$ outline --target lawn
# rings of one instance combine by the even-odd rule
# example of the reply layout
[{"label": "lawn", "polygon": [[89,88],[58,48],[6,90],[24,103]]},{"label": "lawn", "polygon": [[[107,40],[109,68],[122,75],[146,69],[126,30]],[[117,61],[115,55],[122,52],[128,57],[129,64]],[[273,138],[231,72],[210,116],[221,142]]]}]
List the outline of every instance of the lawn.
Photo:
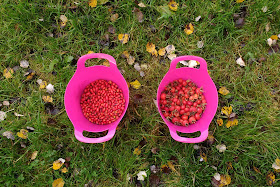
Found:
[{"label": "lawn", "polygon": [[[51,186],[56,179],[62,179],[66,186],[226,186],[256,186],[279,185],[280,173],[279,166],[280,146],[280,104],[280,53],[279,40],[280,6],[272,0],[246,0],[239,3],[235,0],[201,0],[177,1],[177,11],[169,9],[167,0],[133,1],[125,0],[115,1],[97,0],[98,4],[94,8],[94,2],[89,5],[88,1],[62,1],[58,0],[40,1],[14,1],[2,0],[0,10],[0,53],[1,57],[0,70],[0,112],[0,183],[4,186]],[[115,58],[118,66],[129,85],[130,102],[124,117],[118,126],[115,136],[105,143],[93,144],[85,144],[75,139],[73,126],[66,113],[64,106],[64,95],[67,84],[76,70],[79,57],[91,52],[109,54]],[[170,57],[175,56],[192,55],[203,57],[207,62],[208,71],[218,90],[225,87],[230,93],[219,94],[219,102],[217,112],[209,127],[210,135],[206,141],[195,144],[186,144],[175,141],[171,136],[154,103],[156,97],[158,85],[168,70],[171,62]],[[171,44],[176,50],[162,56],[149,53],[147,49],[148,42],[154,44],[157,51]],[[48,93],[44,83],[38,84],[38,79],[54,86],[54,93]],[[59,169],[54,170],[52,164],[60,158],[66,160]],[[83,133],[89,137],[101,137],[107,133]],[[87,66],[107,63],[100,60],[91,60]],[[221,112],[227,107],[233,108],[230,117]],[[141,171],[145,171],[147,175],[142,181],[136,175]],[[130,83],[136,80],[140,81],[141,87],[137,89]],[[128,41],[124,43],[120,34],[129,34]],[[239,124],[229,127],[225,125],[235,120]],[[199,133],[179,135],[187,137],[199,136]],[[134,68],[137,62],[141,68],[141,74]],[[218,150],[219,145],[225,145],[227,150]],[[194,28],[187,31],[191,22]],[[241,60],[245,65],[238,65]]]}]

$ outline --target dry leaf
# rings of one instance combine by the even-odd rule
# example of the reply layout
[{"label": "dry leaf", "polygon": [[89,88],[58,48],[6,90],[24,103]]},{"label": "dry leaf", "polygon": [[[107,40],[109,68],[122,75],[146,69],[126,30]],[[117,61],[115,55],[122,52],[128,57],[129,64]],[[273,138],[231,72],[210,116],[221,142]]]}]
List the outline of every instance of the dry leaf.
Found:
[{"label": "dry leaf", "polygon": [[265,6],[263,8],[262,6],[262,11],[265,12],[267,12],[268,8],[269,7]]},{"label": "dry leaf", "polygon": [[219,151],[220,152],[225,152],[226,148],[226,145],[222,144],[221,145],[217,145],[216,147]]},{"label": "dry leaf", "polygon": [[220,87],[219,91],[218,92],[223,95],[226,95],[230,93],[229,90],[226,89],[226,87]]},{"label": "dry leaf", "polygon": [[93,8],[97,6],[97,0],[90,0],[89,2],[89,6]]},{"label": "dry leaf", "polygon": [[118,13],[114,13],[116,14],[112,14],[110,19],[113,23],[114,22],[118,19],[119,16]]},{"label": "dry leaf", "polygon": [[173,11],[177,11],[178,8],[178,4],[173,0],[171,0],[168,4],[169,8]]},{"label": "dry leaf", "polygon": [[204,44],[204,42],[202,41],[198,41],[197,44],[198,49],[199,48],[203,48]]},{"label": "dry leaf", "polygon": [[114,27],[110,25],[108,28],[108,32],[112,33],[110,34],[115,34],[116,30],[116,28],[114,28]]},{"label": "dry leaf", "polygon": [[60,19],[61,21],[66,23],[68,20],[66,16],[64,15],[60,15]]},{"label": "dry leaf", "polygon": [[214,178],[218,181],[222,180],[221,179],[221,175],[219,173],[215,173]]},{"label": "dry leaf", "polygon": [[267,184],[270,186],[274,185],[275,183],[275,176],[273,172],[269,172],[266,177]]},{"label": "dry leaf", "polygon": [[68,170],[65,166],[62,170],[61,168],[61,172],[63,173],[67,173],[68,171]]},{"label": "dry leaf", "polygon": [[202,160],[206,162],[207,162],[207,155],[203,152],[201,150],[200,155]]},{"label": "dry leaf", "polygon": [[140,155],[141,154],[141,150],[139,146],[138,147],[134,149],[133,154],[136,155]]},{"label": "dry leaf", "polygon": [[43,96],[42,98],[44,102],[49,103],[47,102],[52,103],[53,102],[53,98],[50,96]]},{"label": "dry leaf", "polygon": [[171,54],[175,52],[175,46],[173,45],[169,45],[165,47],[166,52],[167,54]]},{"label": "dry leaf", "polygon": [[21,60],[20,63],[20,67],[24,68],[28,68],[29,66],[29,62],[26,60]]},{"label": "dry leaf", "polygon": [[[13,133],[14,132],[9,131],[5,131],[5,133],[4,131],[2,135],[8,139],[14,140],[15,139]],[[0,110],[0,112],[1,112],[1,111]]]},{"label": "dry leaf", "polygon": [[237,3],[241,3],[245,0],[236,0]]},{"label": "dry leaf", "polygon": [[26,78],[27,81],[31,80],[35,74],[35,72],[33,70]]},{"label": "dry leaf", "polygon": [[228,175],[221,175],[220,177],[221,181],[220,179],[220,183],[219,187],[222,187],[230,184],[231,182],[231,177]]},{"label": "dry leaf", "polygon": [[14,115],[18,117],[23,117],[24,115],[16,113],[15,111],[14,114]]},{"label": "dry leaf", "polygon": [[239,57],[236,61],[236,63],[240,65],[242,67],[246,66],[245,65],[245,63],[241,57]]},{"label": "dry leaf", "polygon": [[4,119],[7,117],[6,112],[2,111],[0,111],[0,121],[6,120]]},{"label": "dry leaf", "polygon": [[128,34],[119,34],[118,37],[119,41],[123,44],[127,43],[129,39],[130,35]]},{"label": "dry leaf", "polygon": [[139,9],[134,7],[133,13],[134,12],[138,20],[138,22],[142,23],[144,19],[144,15],[143,14]]},{"label": "dry leaf", "polygon": [[136,69],[134,70],[141,71],[141,67],[140,67],[139,63],[135,63],[134,68]]},{"label": "dry leaf", "polygon": [[128,51],[124,51],[121,55],[122,58],[129,58],[129,57],[130,53],[129,55]]},{"label": "dry leaf", "polygon": [[278,36],[276,35],[272,35],[270,38],[273,40],[278,40]]},{"label": "dry leaf", "polygon": [[201,18],[201,16],[199,16],[195,18],[195,21],[198,22]]},{"label": "dry leaf", "polygon": [[47,82],[46,81],[42,81],[39,85],[40,86],[39,89],[43,89],[46,88],[47,84]]},{"label": "dry leaf", "polygon": [[31,156],[31,160],[35,160],[36,156],[37,158],[38,151],[34,151]]},{"label": "dry leaf", "polygon": [[166,52],[165,48],[160,48],[162,49],[158,50],[158,54],[161,56],[164,56]]},{"label": "dry leaf", "polygon": [[223,120],[220,118],[218,118],[217,121],[218,125],[221,126],[223,125]]},{"label": "dry leaf", "polygon": [[178,56],[175,54],[169,54],[167,57],[171,60],[172,60]]},{"label": "dry leaf", "polygon": [[135,57],[134,57],[130,55],[129,56],[127,59],[127,61],[129,65],[133,65],[133,64],[135,61]]},{"label": "dry leaf", "polygon": [[215,137],[214,136],[210,134],[209,136],[208,134],[207,140],[207,144],[212,145],[215,141]]},{"label": "dry leaf", "polygon": [[147,173],[144,171],[140,171],[137,175],[137,180],[142,181],[146,180],[145,179],[146,176],[147,178]]},{"label": "dry leaf", "polygon": [[193,33],[194,29],[193,25],[191,24],[193,23],[190,23],[186,25],[184,30],[187,35],[189,35]]},{"label": "dry leaf", "polygon": [[17,132],[17,136],[23,139],[27,139],[28,135],[28,130],[25,129],[21,129],[20,132]]},{"label": "dry leaf", "polygon": [[157,57],[158,55],[156,48],[155,50],[155,45],[153,43],[149,42],[148,42],[146,46],[146,51],[152,54],[152,55]]},{"label": "dry leaf", "polygon": [[180,174],[175,168],[172,162],[168,161],[167,164],[167,165],[173,172],[178,173],[176,174],[180,176]]},{"label": "dry leaf", "polygon": [[49,93],[53,93],[54,91],[54,86],[52,84],[48,84],[46,87],[46,91]]},{"label": "dry leaf", "polygon": [[145,4],[141,2],[141,3],[138,4],[139,7],[146,7],[146,5]]},{"label": "dry leaf", "polygon": [[276,170],[276,171],[280,170],[280,160],[278,157],[272,165],[272,168]]},{"label": "dry leaf", "polygon": [[53,169],[56,170],[60,169],[63,164],[64,164],[65,160],[61,158],[53,162]]},{"label": "dry leaf", "polygon": [[106,59],[103,63],[103,65],[109,67],[110,65],[109,61],[107,60]]},{"label": "dry leaf", "polygon": [[230,120],[232,119],[228,120],[227,124],[226,125],[227,128],[234,126],[237,126],[238,124],[238,120],[236,119]]},{"label": "dry leaf", "polygon": [[133,88],[138,89],[142,86],[141,85],[139,81],[137,80],[133,81],[135,82],[130,82],[130,84]]},{"label": "dry leaf", "polygon": [[262,174],[258,168],[254,166],[253,167],[254,171],[260,174]]},{"label": "dry leaf", "polygon": [[63,187],[65,183],[62,178],[60,178],[55,180],[54,181],[52,184],[52,187]]},{"label": "dry leaf", "polygon": [[12,73],[13,75],[14,71],[13,69],[8,67],[9,68],[4,69],[3,74],[3,75],[6,79],[11,78],[12,78]]},{"label": "dry leaf", "polygon": [[9,106],[10,105],[9,101],[3,101],[3,105],[5,106]]},{"label": "dry leaf", "polygon": [[222,108],[221,113],[224,114],[229,117],[232,112],[232,107],[230,106],[231,107],[226,107],[226,106]]}]

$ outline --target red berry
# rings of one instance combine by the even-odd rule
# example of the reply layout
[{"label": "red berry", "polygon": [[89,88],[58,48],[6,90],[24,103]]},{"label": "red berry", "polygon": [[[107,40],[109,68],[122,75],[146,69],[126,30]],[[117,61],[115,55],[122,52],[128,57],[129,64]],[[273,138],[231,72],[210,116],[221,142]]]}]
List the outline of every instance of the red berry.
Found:
[{"label": "red berry", "polygon": [[200,119],[200,114],[196,113],[195,115],[195,119],[198,120]]},{"label": "red berry", "polygon": [[172,122],[173,124],[179,121],[179,119],[175,117],[172,119]]},{"label": "red berry", "polygon": [[189,118],[189,123],[194,124],[196,121],[195,116],[194,118],[193,116]]},{"label": "red berry", "polygon": [[164,100],[166,99],[166,94],[165,93],[161,93],[160,97],[163,101]]}]

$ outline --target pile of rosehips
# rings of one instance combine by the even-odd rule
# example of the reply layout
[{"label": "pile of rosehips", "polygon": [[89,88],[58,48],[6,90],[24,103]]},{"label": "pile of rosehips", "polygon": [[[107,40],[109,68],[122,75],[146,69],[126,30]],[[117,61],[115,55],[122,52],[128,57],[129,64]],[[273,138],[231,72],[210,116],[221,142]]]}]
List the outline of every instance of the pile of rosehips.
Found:
[{"label": "pile of rosehips", "polygon": [[123,93],[121,89],[117,85],[117,84],[111,81],[103,80],[96,80],[88,85],[84,90],[80,102],[84,116],[91,122],[100,125],[109,124],[117,120],[122,114],[124,110],[125,106],[125,101]]},{"label": "pile of rosehips", "polygon": [[203,92],[202,88],[198,88],[195,83],[189,80],[178,79],[168,84],[162,92],[160,96],[160,108],[165,118],[171,122],[176,125],[183,126],[187,126],[187,125],[196,123],[196,121],[200,119],[202,114],[205,109],[206,105],[206,101]]}]

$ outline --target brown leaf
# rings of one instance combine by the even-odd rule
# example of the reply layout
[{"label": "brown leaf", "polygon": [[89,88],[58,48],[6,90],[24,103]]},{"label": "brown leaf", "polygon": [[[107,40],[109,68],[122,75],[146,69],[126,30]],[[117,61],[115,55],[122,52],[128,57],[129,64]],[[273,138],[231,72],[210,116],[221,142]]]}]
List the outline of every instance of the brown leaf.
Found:
[{"label": "brown leaf", "polygon": [[146,138],[145,137],[139,142],[139,146],[142,147],[147,144]]},{"label": "brown leaf", "polygon": [[156,148],[152,148],[151,151],[153,154],[157,154],[160,150],[159,148],[155,147]]},{"label": "brown leaf", "polygon": [[235,23],[235,27],[239,28],[243,27],[243,26],[245,23],[245,18],[240,18],[238,19],[237,19]]},{"label": "brown leaf", "polygon": [[171,170],[167,165],[162,165],[161,168],[163,173],[168,174],[172,171]]},{"label": "brown leaf", "polygon": [[116,28],[114,28],[114,27],[110,25],[108,28],[108,32],[112,33],[110,34],[115,34],[116,30]]},{"label": "brown leaf", "polygon": [[220,187],[220,181],[217,180],[213,177],[211,181],[211,183],[213,186],[214,187]]},{"label": "brown leaf", "polygon": [[261,172],[257,167],[253,166],[253,170],[258,173],[261,174],[263,174]]},{"label": "brown leaf", "polygon": [[159,186],[160,182],[160,177],[157,175],[152,173],[149,177],[149,182],[150,186],[156,186],[154,187]]},{"label": "brown leaf", "polygon": [[118,19],[119,15],[116,13],[117,14],[112,14],[110,19],[113,23],[114,22]]},{"label": "brown leaf", "polygon": [[131,12],[134,12],[139,22],[142,23],[144,19],[144,15],[143,14],[138,8],[134,7],[134,10]]},{"label": "brown leaf", "polygon": [[135,94],[133,97],[135,103],[141,103],[143,99],[143,95],[139,94]]}]

